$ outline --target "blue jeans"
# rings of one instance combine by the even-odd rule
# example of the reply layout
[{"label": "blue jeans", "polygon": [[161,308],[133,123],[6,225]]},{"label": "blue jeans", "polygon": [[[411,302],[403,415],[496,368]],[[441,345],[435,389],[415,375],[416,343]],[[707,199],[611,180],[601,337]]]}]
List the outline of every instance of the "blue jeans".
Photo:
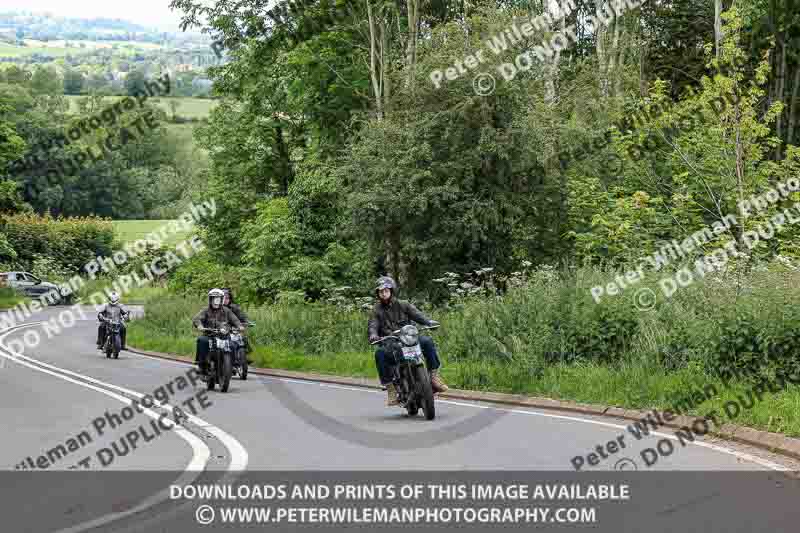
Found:
[{"label": "blue jeans", "polygon": [[[382,346],[376,351],[375,356],[376,365],[382,386],[392,382],[393,375],[392,368],[395,364],[396,359],[396,355],[401,349],[399,345],[395,340],[391,345],[387,343]],[[440,363],[434,342],[431,337],[425,336],[420,336],[419,341],[428,370],[432,371],[440,368]]]}]

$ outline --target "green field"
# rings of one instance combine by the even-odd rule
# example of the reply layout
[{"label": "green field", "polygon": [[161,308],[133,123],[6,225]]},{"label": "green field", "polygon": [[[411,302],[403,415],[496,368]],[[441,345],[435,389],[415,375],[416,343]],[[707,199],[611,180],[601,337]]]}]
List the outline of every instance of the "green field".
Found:
[{"label": "green field", "polygon": [[[198,119],[207,118],[212,110],[218,103],[214,100],[188,97],[175,97],[173,98],[163,97],[156,98],[158,104],[170,117],[172,112],[169,106],[169,101],[174,100],[178,102],[179,106],[177,110],[177,115],[181,117],[192,119]],[[70,111],[78,113],[78,99],[86,96],[68,95],[66,97],[70,103]],[[111,102],[122,99],[122,96],[109,96],[104,99]]]},{"label": "green field", "polygon": [[[122,220],[120,221],[114,221],[113,225],[118,238],[123,242],[128,242],[143,238],[149,233],[154,232],[158,232],[162,227],[170,224],[171,220]],[[167,236],[166,245],[168,246],[176,244],[187,238],[190,232],[178,232],[174,233],[170,232]]]},{"label": "green field", "polygon": [[[47,41],[25,40],[26,46],[19,46],[6,43],[0,43],[0,57],[20,57],[29,56],[37,53],[54,57],[63,57],[68,54],[75,55],[101,48],[107,48],[128,49],[132,51],[141,50],[152,50],[164,48],[160,45],[155,43],[137,42],[117,41]],[[64,46],[69,42],[71,46]]]},{"label": "green field", "polygon": [[64,57],[69,53],[74,54],[79,53],[82,49],[70,49],[53,47],[33,46],[22,47],[0,42],[0,57],[12,57],[12,58],[29,56],[37,53],[54,57]]}]

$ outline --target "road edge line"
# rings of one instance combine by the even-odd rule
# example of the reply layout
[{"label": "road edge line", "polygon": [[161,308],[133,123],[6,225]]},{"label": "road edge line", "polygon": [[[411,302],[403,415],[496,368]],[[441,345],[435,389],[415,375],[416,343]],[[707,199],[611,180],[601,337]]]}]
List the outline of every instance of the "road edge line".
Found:
[{"label": "road edge line", "polygon": [[[608,406],[588,404],[523,395],[451,389],[446,393],[438,393],[437,397],[444,399],[455,399],[484,402],[488,403],[578,413],[587,415],[636,421],[644,418],[652,410],[644,411]],[[707,435],[750,446],[773,453],[800,460],[800,439],[735,424],[724,424],[725,431],[709,431]],[[268,368],[250,367],[248,373],[266,376],[302,380],[311,382],[353,386],[369,389],[382,389],[377,380],[365,378],[356,378]],[[139,349],[128,345],[126,349],[136,354],[189,364],[195,364],[191,357]],[[677,416],[673,422],[664,421],[662,426],[680,430],[685,426],[690,426],[698,417]]]}]

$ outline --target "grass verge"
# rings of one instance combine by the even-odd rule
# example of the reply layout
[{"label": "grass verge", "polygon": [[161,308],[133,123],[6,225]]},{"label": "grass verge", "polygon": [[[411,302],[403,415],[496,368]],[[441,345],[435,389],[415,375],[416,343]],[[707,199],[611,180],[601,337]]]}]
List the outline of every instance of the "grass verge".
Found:
[{"label": "grass verge", "polygon": [[[725,415],[725,404],[731,400],[746,405],[754,384],[743,380],[732,380],[726,387],[721,380],[706,373],[699,361],[690,361],[677,368],[665,369],[660,351],[650,356],[643,354],[641,346],[630,350],[612,361],[578,359],[545,362],[526,351],[505,350],[514,340],[503,339],[504,348],[491,353],[479,351],[485,326],[490,319],[507,320],[506,327],[532,310],[514,301],[505,318],[495,302],[475,303],[437,314],[444,327],[435,336],[443,364],[442,373],[449,385],[460,389],[523,394],[633,409],[670,409],[680,400],[691,398],[694,406],[683,413],[689,416],[703,416],[715,410],[721,423],[730,423],[800,437],[800,388],[790,384],[783,390],[758,395],[751,408],[743,409],[731,417]],[[374,354],[366,345],[366,316],[358,312],[344,312],[333,307],[304,304],[284,304],[248,309],[249,318],[258,324],[249,333],[255,347],[252,358],[257,366],[353,377],[375,377]],[[129,329],[129,344],[142,349],[193,356],[196,338],[189,319],[206,304],[203,299],[168,296],[148,306],[145,318],[133,322]],[[715,393],[698,398],[698,393],[711,385]],[[529,301],[530,307],[541,308],[541,302]],[[646,329],[644,337],[649,340],[654,331]]]},{"label": "grass verge", "polygon": [[12,308],[21,302],[28,301],[29,299],[21,295],[14,290],[10,288],[0,288],[0,310],[4,310]]}]

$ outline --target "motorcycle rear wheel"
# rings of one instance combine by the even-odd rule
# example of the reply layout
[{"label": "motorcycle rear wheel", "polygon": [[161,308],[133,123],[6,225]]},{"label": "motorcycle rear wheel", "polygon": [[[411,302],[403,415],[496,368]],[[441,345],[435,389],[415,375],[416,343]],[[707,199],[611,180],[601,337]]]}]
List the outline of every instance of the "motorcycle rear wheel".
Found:
[{"label": "motorcycle rear wheel", "polygon": [[241,380],[247,380],[248,370],[248,363],[246,355],[244,348],[239,348],[239,355],[241,363]]},{"label": "motorcycle rear wheel", "polygon": [[429,375],[427,369],[423,366],[418,366],[415,370],[415,375],[417,383],[417,389],[421,402],[421,406],[425,415],[426,420],[433,420],[435,417],[435,408],[432,387]]}]

